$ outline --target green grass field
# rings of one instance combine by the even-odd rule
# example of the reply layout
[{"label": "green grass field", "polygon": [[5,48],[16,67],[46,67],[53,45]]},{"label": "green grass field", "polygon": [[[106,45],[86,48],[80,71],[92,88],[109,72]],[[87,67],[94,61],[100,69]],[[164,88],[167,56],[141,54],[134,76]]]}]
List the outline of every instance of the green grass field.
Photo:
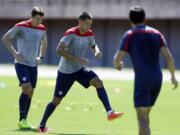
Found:
[{"label": "green grass field", "polygon": [[[76,83],[63,101],[61,105],[57,108],[55,112],[49,120],[47,125],[53,130],[48,134],[57,135],[123,135],[137,135],[138,131],[135,112],[133,106],[133,82],[129,81],[110,81],[105,80],[104,83],[107,90],[112,105],[115,110],[122,111],[126,114],[120,119],[112,122],[108,122],[102,105],[99,100],[93,87],[86,90],[83,87]],[[170,83],[164,83],[161,93],[156,104],[151,113],[151,123],[152,135],[180,135],[180,90],[174,91],[171,90],[172,87]],[[19,131],[17,127],[18,117],[19,117],[18,110],[18,99],[21,92],[18,86],[18,80],[14,77],[0,77],[0,82],[1,82],[5,83],[5,87],[3,89],[3,84],[1,83],[0,94],[0,135],[33,135],[38,133],[32,131]],[[36,89],[34,95],[31,108],[29,114],[29,121],[36,126],[38,126],[44,111],[46,105],[52,98],[54,90],[55,79],[42,79],[42,78],[38,80],[38,84]]]}]

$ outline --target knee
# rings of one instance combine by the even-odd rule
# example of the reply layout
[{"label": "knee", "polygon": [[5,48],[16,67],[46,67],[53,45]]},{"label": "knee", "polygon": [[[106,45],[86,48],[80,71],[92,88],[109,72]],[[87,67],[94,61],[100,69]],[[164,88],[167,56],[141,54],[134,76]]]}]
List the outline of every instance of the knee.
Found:
[{"label": "knee", "polygon": [[30,86],[24,86],[22,89],[24,94],[28,95],[30,97],[34,96],[33,95],[33,88]]},{"label": "knee", "polygon": [[62,99],[63,98],[60,98],[54,97],[52,103],[56,106],[58,106],[60,103]]},{"label": "knee", "polygon": [[97,88],[99,88],[103,87],[103,83],[102,80],[98,79],[95,84],[96,89]]},{"label": "knee", "polygon": [[95,88],[99,88],[103,87],[103,83],[102,80],[98,79],[94,79],[96,80],[91,81],[91,85],[95,87]]},{"label": "knee", "polygon": [[30,92],[29,90],[29,97],[32,98],[34,92],[33,88]]}]

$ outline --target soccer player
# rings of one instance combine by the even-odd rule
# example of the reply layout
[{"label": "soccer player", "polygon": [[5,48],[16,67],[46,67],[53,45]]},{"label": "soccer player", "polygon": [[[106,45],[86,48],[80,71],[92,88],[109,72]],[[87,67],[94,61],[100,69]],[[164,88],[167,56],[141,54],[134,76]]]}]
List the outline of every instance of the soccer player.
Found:
[{"label": "soccer player", "polygon": [[123,65],[122,60],[126,53],[129,53],[130,57],[132,61],[133,67],[135,73],[134,94],[134,105],[136,110],[139,127],[139,135],[150,135],[149,118],[149,114],[153,105],[154,105],[160,91],[162,82],[162,73],[159,64],[159,56],[160,50],[164,57],[169,70],[171,74],[171,80],[174,85],[174,88],[177,88],[178,84],[175,75],[175,70],[174,61],[171,53],[167,47],[165,39],[163,35],[157,30],[149,26],[145,25],[145,13],[144,9],[138,6],[135,6],[130,9],[129,16],[130,21],[133,29],[128,30],[124,35],[120,43],[120,47],[114,57],[114,66],[117,70],[121,70]]},{"label": "soccer player", "polygon": [[[41,24],[43,20],[44,14],[44,12],[42,8],[38,7],[34,7],[31,12],[31,18],[28,20],[18,23],[12,28],[3,36],[2,40],[5,46],[12,55],[14,56],[15,60],[15,67],[22,91],[22,92],[19,99],[19,110],[20,116],[18,125],[20,129],[29,128],[31,128],[31,123],[27,122],[27,118],[34,90],[36,86],[37,78],[38,70],[37,72],[37,67],[42,61],[47,47],[47,43],[46,30],[45,26]],[[12,39],[17,39],[17,43],[18,47],[17,50],[13,47],[12,43]]]},{"label": "soccer player", "polygon": [[92,19],[91,15],[85,12],[84,12],[82,13],[81,13],[78,20],[79,20],[79,25],[75,27],[68,29],[64,34],[57,48],[57,54],[61,56],[62,56],[59,65],[58,73],[56,83],[55,89],[54,96],[53,100],[47,105],[44,115],[40,123],[40,125],[38,129],[39,132],[45,132],[47,131],[46,124],[47,121],[50,116],[58,105],[66,95],[75,81],[76,81],[86,88],[90,86],[94,86],[96,88],[97,94],[99,98],[103,104],[107,113],[108,120],[110,121],[115,119],[121,116],[122,114],[123,113],[113,111],[113,109],[111,108],[107,94],[102,82],[97,75],[93,71],[86,68],[87,65],[89,61],[85,57],[86,52],[89,47],[92,50],[94,54],[97,58],[101,58],[102,54],[97,45],[95,41],[93,32],[90,28],[92,24]]}]

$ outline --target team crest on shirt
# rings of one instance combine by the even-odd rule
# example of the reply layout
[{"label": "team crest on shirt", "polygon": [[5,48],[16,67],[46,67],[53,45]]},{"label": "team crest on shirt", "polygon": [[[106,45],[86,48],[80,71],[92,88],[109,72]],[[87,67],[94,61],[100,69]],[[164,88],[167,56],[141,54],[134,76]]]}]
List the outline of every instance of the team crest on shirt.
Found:
[{"label": "team crest on shirt", "polygon": [[22,77],[22,80],[25,81],[28,79],[26,77]]}]

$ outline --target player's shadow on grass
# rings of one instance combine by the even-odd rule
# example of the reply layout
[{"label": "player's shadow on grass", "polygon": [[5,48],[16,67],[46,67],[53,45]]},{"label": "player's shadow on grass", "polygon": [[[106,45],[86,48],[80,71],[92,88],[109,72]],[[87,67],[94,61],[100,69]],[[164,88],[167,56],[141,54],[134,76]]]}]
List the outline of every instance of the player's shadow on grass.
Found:
[{"label": "player's shadow on grass", "polygon": [[33,128],[35,129],[18,129],[10,130],[8,131],[19,132],[36,132],[37,134],[37,129]]},{"label": "player's shadow on grass", "polygon": [[[57,133],[53,133],[51,134],[57,135],[92,135],[90,134],[63,134],[59,133],[55,134]],[[50,134],[52,133],[48,133]]]},{"label": "player's shadow on grass", "polygon": [[102,134],[76,134],[70,133],[72,134],[59,133],[49,133],[47,134],[56,135],[104,135]]},{"label": "player's shadow on grass", "polygon": [[[104,135],[102,134],[82,134],[74,133],[76,134],[72,133],[68,134],[62,133],[53,133],[51,132],[46,134],[53,135]],[[13,129],[15,130],[10,130],[8,131],[19,132],[32,132],[37,133],[37,129]]]}]

